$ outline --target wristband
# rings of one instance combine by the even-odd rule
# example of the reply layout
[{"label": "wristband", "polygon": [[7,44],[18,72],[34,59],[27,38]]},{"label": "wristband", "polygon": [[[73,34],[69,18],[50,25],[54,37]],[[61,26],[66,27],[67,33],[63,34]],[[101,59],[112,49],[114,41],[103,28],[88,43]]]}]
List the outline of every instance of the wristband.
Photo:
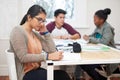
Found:
[{"label": "wristband", "polygon": [[48,60],[48,54],[47,52],[46,60]]},{"label": "wristband", "polygon": [[47,31],[45,32],[40,33],[43,35],[45,35],[49,33],[48,31]]}]

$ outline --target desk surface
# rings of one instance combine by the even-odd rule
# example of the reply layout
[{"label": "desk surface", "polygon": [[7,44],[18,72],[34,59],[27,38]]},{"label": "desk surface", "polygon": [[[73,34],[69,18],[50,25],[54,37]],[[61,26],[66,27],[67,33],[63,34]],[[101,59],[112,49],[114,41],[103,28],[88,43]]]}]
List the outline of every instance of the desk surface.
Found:
[{"label": "desk surface", "polygon": [[53,66],[62,65],[75,65],[79,64],[77,65],[91,64],[109,64],[116,63],[120,63],[120,50],[115,49],[101,44],[86,44],[89,45],[97,46],[96,45],[98,46],[110,48],[106,50],[100,50],[102,51],[98,50],[92,51],[87,50],[89,51],[83,51],[80,53],[69,53],[72,54],[80,54],[80,58],[82,59],[78,60],[68,60],[54,61],[49,61],[46,63],[52,63],[55,65]]},{"label": "desk surface", "polygon": [[[80,53],[72,53],[69,52],[63,56],[66,56],[63,58],[71,58],[67,60],[68,59],[64,59],[60,61],[47,61],[47,78],[48,80],[52,80],[54,79],[53,76],[54,72],[53,69],[54,71],[54,66],[65,65],[78,65],[93,64],[109,64],[116,63],[120,63],[120,51],[116,49],[100,44],[95,44],[97,45],[93,44],[83,44],[82,47],[82,52]],[[63,45],[66,46],[69,41],[63,41],[63,42],[62,46]],[[58,45],[62,42],[57,42]],[[83,41],[79,41],[79,42],[84,43]],[[75,55],[78,54],[77,56],[73,56],[73,54]],[[65,50],[64,47],[61,49]],[[69,42],[72,43],[72,42],[73,41]],[[78,58],[80,59],[75,59]],[[69,50],[71,50],[70,48]]]}]

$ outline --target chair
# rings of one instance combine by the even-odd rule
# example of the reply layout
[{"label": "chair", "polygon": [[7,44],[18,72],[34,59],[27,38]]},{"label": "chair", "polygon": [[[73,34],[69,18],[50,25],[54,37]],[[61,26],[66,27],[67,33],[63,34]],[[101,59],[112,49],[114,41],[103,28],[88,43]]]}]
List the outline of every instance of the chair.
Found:
[{"label": "chair", "polygon": [[9,79],[12,80],[17,80],[17,75],[15,61],[15,57],[13,52],[9,52],[8,49],[6,50],[5,51],[7,59],[8,66],[9,72],[8,70],[9,74]]},{"label": "chair", "polygon": [[117,78],[114,80],[120,80],[120,74],[111,74],[113,75],[109,76],[107,80],[111,80],[111,78]]},{"label": "chair", "polygon": [[[95,69],[99,74],[107,78],[107,80],[113,80],[113,79],[110,78],[117,78],[115,79],[114,80],[120,80],[120,74],[118,74],[114,73],[109,76],[107,76],[107,72],[105,71],[103,67],[106,65],[102,65],[102,69],[104,70]],[[120,71],[120,67],[118,67],[119,69]]]}]

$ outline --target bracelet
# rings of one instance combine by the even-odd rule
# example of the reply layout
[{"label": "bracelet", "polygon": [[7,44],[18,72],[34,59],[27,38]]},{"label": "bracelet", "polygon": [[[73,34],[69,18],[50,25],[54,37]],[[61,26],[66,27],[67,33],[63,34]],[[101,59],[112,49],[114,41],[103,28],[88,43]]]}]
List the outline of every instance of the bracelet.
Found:
[{"label": "bracelet", "polygon": [[48,54],[47,52],[46,60],[48,60]]},{"label": "bracelet", "polygon": [[42,35],[45,35],[49,33],[47,30],[46,32],[42,32]]}]

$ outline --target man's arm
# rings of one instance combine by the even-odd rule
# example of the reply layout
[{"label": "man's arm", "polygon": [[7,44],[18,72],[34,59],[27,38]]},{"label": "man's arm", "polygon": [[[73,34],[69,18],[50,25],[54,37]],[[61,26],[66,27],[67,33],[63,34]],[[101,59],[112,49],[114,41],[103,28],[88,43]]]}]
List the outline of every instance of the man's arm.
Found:
[{"label": "man's arm", "polygon": [[78,32],[73,28],[72,27],[72,26],[66,23],[64,25],[65,30],[66,29],[70,35],[70,39],[77,39],[81,38],[81,36],[79,32]]}]

